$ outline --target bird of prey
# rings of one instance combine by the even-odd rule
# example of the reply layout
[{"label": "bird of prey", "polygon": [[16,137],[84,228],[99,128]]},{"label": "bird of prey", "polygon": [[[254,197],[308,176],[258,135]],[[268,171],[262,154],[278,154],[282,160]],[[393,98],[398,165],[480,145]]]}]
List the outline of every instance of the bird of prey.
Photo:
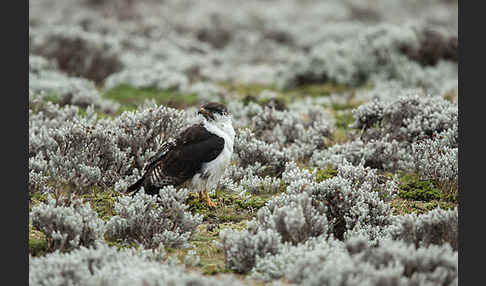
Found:
[{"label": "bird of prey", "polygon": [[176,139],[164,143],[160,150],[148,161],[144,169],[144,173],[141,178],[127,189],[127,193],[133,192],[132,196],[139,191],[142,186],[147,194],[156,195],[160,188],[170,185],[177,186],[187,182],[198,191],[201,201],[205,197],[209,206],[215,207],[216,203],[212,202],[207,191],[216,187],[219,180],[229,163],[232,155],[235,133],[231,117],[224,103],[210,102],[201,106],[198,114],[202,115],[201,122],[189,127],[179,134]]}]

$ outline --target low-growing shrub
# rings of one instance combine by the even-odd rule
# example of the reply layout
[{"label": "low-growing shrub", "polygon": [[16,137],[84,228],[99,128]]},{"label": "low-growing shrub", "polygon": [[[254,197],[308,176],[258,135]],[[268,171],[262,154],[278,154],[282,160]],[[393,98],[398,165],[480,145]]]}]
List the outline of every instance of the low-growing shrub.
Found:
[{"label": "low-growing shrub", "polygon": [[[440,190],[443,197],[444,197],[457,202],[458,178],[459,173],[458,158],[457,133],[457,126],[455,130],[451,129],[445,131],[434,135],[434,139],[427,139],[416,143],[412,145],[412,156],[415,162],[415,170],[423,179],[432,181]],[[455,138],[447,138],[452,135]]]},{"label": "low-growing shrub", "polygon": [[329,232],[333,234],[335,238],[342,239],[359,234],[365,236],[374,241],[384,235],[384,231],[391,222],[390,207],[384,202],[384,198],[392,198],[395,194],[397,189],[396,182],[392,179],[383,179],[376,175],[375,170],[361,166],[363,165],[355,166],[348,163],[339,166],[337,176],[318,183],[313,180],[300,179],[290,183],[287,189],[288,194],[306,192],[315,200],[324,203],[326,207],[326,213],[329,224]]},{"label": "low-growing shrub", "polygon": [[419,48],[411,49],[405,45],[401,47],[401,51],[413,60],[418,62],[424,66],[432,66],[437,64],[439,60],[443,59],[457,62],[458,58],[458,40],[456,36],[447,36],[442,34],[437,31],[430,29],[423,29],[419,35],[419,39],[420,43]]},{"label": "low-growing shrub", "polygon": [[[248,222],[245,230],[239,232],[233,231],[223,235],[222,244],[228,264],[242,272],[246,272],[252,269],[256,260],[249,259],[254,256],[254,247],[247,246],[254,244],[253,237],[260,235],[267,237],[269,231],[278,235],[278,243],[285,244],[299,245],[314,238],[325,237],[331,237],[343,240],[356,236],[365,236],[376,244],[381,239],[387,237],[389,228],[393,222],[389,206],[380,197],[393,196],[397,189],[395,180],[381,180],[372,169],[359,166],[355,167],[348,163],[339,167],[336,176],[320,182],[315,182],[315,171],[301,170],[293,163],[288,163],[282,177],[283,181],[289,184],[286,190],[287,194],[283,194],[270,200],[257,212],[257,218]],[[260,257],[267,255],[273,250],[265,252],[265,248],[261,248]],[[230,249],[241,251],[239,256],[231,253]]]},{"label": "low-growing shrub", "polygon": [[100,83],[109,75],[122,69],[122,63],[120,59],[120,47],[118,42],[112,37],[86,32],[75,26],[68,27],[62,26],[57,26],[50,29],[43,29],[37,30],[35,35],[30,43],[30,52],[55,60],[60,69],[71,75],[83,77],[94,81]]},{"label": "low-growing shrub", "polygon": [[166,141],[173,137],[186,121],[184,112],[163,106],[154,106],[149,104],[140,107],[138,111],[124,113],[115,119],[98,119],[94,110],[88,109],[84,116],[77,115],[77,107],[55,108],[55,105],[37,106],[38,112],[29,115],[29,185],[35,190],[44,177],[64,186],[69,186],[72,191],[83,193],[92,186],[111,187],[117,184],[117,190],[124,188],[136,180],[145,163],[158,149]]},{"label": "low-growing shrub", "polygon": [[140,67],[128,68],[113,74],[108,77],[105,82],[106,88],[110,89],[122,85],[127,85],[138,88],[156,88],[162,90],[182,91],[188,89],[189,80],[183,73],[175,71],[163,64],[156,64],[151,66],[142,68]]},{"label": "low-growing shrub", "polygon": [[372,139],[376,140],[388,135],[389,141],[394,139],[400,142],[412,142],[432,136],[434,133],[443,131],[452,128],[457,125],[457,118],[458,114],[457,105],[437,96],[420,96],[417,94],[399,96],[397,99],[389,101],[380,101],[374,100],[369,103],[361,104],[353,113],[356,121],[353,127],[359,129],[363,129],[368,131],[361,135],[361,139],[366,142]]},{"label": "low-growing shrub", "polygon": [[359,165],[363,160],[365,166],[392,172],[400,171],[411,172],[419,172],[425,177],[439,179],[444,188],[453,192],[457,174],[457,105],[437,96],[422,96],[416,95],[404,95],[392,100],[380,100],[376,99],[361,105],[353,111],[356,122],[351,127],[361,130],[359,137],[342,144],[336,144],[324,150],[316,150],[311,157],[311,164],[322,168],[328,165],[336,167],[348,161],[354,165]]},{"label": "low-growing shrub", "polygon": [[264,230],[270,229],[278,233],[281,237],[281,243],[288,242],[294,244],[302,243],[312,237],[322,236],[327,236],[328,232],[328,222],[326,217],[324,204],[320,202],[313,202],[306,192],[301,194],[284,194],[271,200],[262,208],[257,212],[257,218],[247,223],[247,229],[252,233],[257,233]]},{"label": "low-growing shrub", "polygon": [[318,169],[316,172],[316,182],[318,182],[318,183],[331,178],[335,177],[338,173],[338,171],[332,168],[326,168],[324,169]]},{"label": "low-growing shrub", "polygon": [[405,181],[399,185],[399,195],[401,198],[413,200],[427,201],[436,200],[440,200],[442,197],[440,190],[437,189],[432,182],[425,180],[421,180],[416,177],[412,176],[405,176]]},{"label": "low-growing shrub", "polygon": [[262,279],[268,282],[282,278],[295,285],[423,285],[457,285],[458,276],[457,253],[448,246],[440,246],[434,245],[418,248],[400,241],[382,240],[379,245],[372,245],[364,238],[356,238],[344,243],[337,242],[332,240],[328,241],[317,240],[305,244],[286,248],[276,255],[269,255],[259,259],[252,273],[252,277]]},{"label": "low-growing shrub", "polygon": [[458,213],[457,208],[449,210],[443,210],[439,208],[434,209],[424,214],[418,215],[414,213],[402,216],[398,216],[392,231],[392,238],[396,240],[401,240],[414,245],[417,247],[422,246],[428,246],[432,244],[441,245],[448,243],[456,252],[458,247],[457,241],[458,235]]},{"label": "low-growing shrub", "polygon": [[41,257],[29,257],[29,285],[50,285],[54,286],[69,285],[80,285],[109,286],[121,285],[126,286],[133,285],[137,286],[148,285],[198,285],[203,286],[243,285],[240,281],[229,277],[217,278],[209,278],[193,272],[187,272],[182,264],[178,264],[174,259],[169,259],[161,248],[154,250],[144,250],[132,248],[123,248],[119,249],[103,244],[88,248],[82,247],[69,253],[54,253]]},{"label": "low-growing shrub", "polygon": [[225,254],[225,262],[226,268],[231,269],[239,273],[246,273],[252,269],[255,264],[257,257],[262,257],[269,254],[274,254],[278,253],[281,239],[279,234],[270,229],[258,232],[253,234],[245,230],[240,232],[229,229],[220,230],[220,234],[219,236],[221,240],[220,244]]},{"label": "low-growing shrub", "polygon": [[62,106],[69,105],[75,105],[82,108],[86,108],[91,105],[97,110],[111,114],[115,113],[118,109],[120,104],[111,100],[103,98],[93,82],[84,78],[69,76],[63,72],[58,70],[55,63],[39,56],[29,55],[29,92],[33,93],[28,97],[36,97],[41,99],[53,101]]},{"label": "low-growing shrub", "polygon": [[265,168],[260,173],[255,175],[263,176],[268,175],[277,176],[282,173],[285,167],[285,164],[288,160],[283,152],[281,152],[275,143],[267,143],[261,140],[257,139],[253,132],[249,129],[244,129],[237,132],[234,147],[234,152],[239,160],[240,166],[244,168],[248,166],[258,163]]},{"label": "low-growing shrub", "polygon": [[187,207],[184,203],[188,191],[184,189],[177,190],[173,187],[169,186],[160,190],[159,194],[160,198],[156,196],[147,195],[142,191],[138,192],[134,197],[126,196],[119,197],[118,201],[115,205],[115,211],[116,215],[107,222],[106,227],[106,235],[108,239],[140,243],[146,248],[158,248],[161,244],[167,247],[187,247],[189,240],[196,231],[197,227],[202,221],[202,216],[197,214],[193,215],[186,211]]},{"label": "low-growing shrub", "polygon": [[[276,81],[279,87],[294,87],[327,82],[352,86],[362,85],[369,81],[384,80],[397,80],[408,86],[422,86],[434,91],[440,90],[440,85],[430,79],[441,69],[447,70],[451,67],[455,68],[457,74],[457,65],[456,61],[457,51],[454,47],[454,35],[443,35],[434,37],[440,33],[436,32],[429,33],[430,29],[417,25],[399,25],[386,23],[351,29],[354,33],[345,38],[319,41],[310,47],[309,52],[302,56],[295,56],[278,72]],[[444,70],[444,77],[440,79],[450,78],[454,74]],[[440,37],[450,39],[450,45],[448,40],[442,41]]]},{"label": "low-growing shrub", "polygon": [[268,194],[277,193],[281,191],[281,183],[280,179],[271,176],[259,177],[252,174],[254,173],[250,172],[242,178],[239,182],[239,187],[248,192],[255,195],[264,194]]},{"label": "low-growing shrub", "polygon": [[48,195],[46,204],[42,202],[32,208],[29,214],[33,226],[45,234],[48,244],[47,246],[49,251],[57,250],[62,251],[68,251],[81,246],[90,246],[103,239],[104,229],[105,223],[98,216],[88,203],[84,203],[80,200],[63,201],[54,199],[52,196]]}]

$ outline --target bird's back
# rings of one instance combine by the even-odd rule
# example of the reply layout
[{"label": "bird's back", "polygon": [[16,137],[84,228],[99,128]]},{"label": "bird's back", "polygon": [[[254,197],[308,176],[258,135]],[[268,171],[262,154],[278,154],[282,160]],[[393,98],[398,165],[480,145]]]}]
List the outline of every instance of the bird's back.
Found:
[{"label": "bird's back", "polygon": [[188,128],[180,134],[176,140],[164,144],[160,151],[149,160],[145,168],[142,178],[129,188],[126,192],[130,192],[143,186],[146,193],[152,194],[156,194],[160,188],[169,185],[178,186],[194,176],[202,170],[203,164],[214,160],[220,154],[224,147],[225,143],[224,139],[210,132],[202,124],[197,124]]}]

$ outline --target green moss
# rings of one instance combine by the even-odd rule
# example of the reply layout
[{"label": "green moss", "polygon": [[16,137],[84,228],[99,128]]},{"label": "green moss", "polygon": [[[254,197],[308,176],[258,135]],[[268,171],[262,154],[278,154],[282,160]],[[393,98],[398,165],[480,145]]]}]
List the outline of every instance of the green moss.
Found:
[{"label": "green moss", "polygon": [[449,102],[454,102],[454,100],[457,96],[456,92],[454,90],[450,90],[450,91],[445,94],[444,94],[443,98],[446,100],[451,101]]},{"label": "green moss", "polygon": [[442,198],[442,194],[440,190],[436,188],[432,182],[427,180],[421,180],[418,175],[412,174],[409,174],[402,176],[401,181],[399,185],[399,196],[404,199],[424,201],[428,202],[432,200],[439,200]]},{"label": "green moss", "polygon": [[219,231],[225,229],[230,228],[234,230],[242,231],[242,230],[246,229],[246,221],[240,221],[242,222],[235,223],[231,222],[227,223],[223,223],[219,224],[218,228],[214,230],[214,234],[217,235],[219,235]]},{"label": "green moss", "polygon": [[58,103],[59,101],[59,96],[60,98],[59,94],[51,92],[47,94],[43,97],[45,101],[49,101],[51,102]]},{"label": "green moss", "polygon": [[317,169],[316,172],[316,182],[321,182],[323,181],[334,177],[337,176],[338,172],[338,171],[328,166],[327,168],[321,169]]},{"label": "green moss", "polygon": [[203,264],[202,271],[203,275],[216,275],[221,273],[225,273],[232,272],[231,270],[225,268],[225,266],[220,264],[205,264],[204,266]]},{"label": "green moss", "polygon": [[29,239],[28,243],[29,247],[29,253],[33,256],[40,256],[44,255],[49,251],[48,248],[48,243],[46,239],[46,236],[40,231],[34,228],[32,224],[30,222],[29,225]]},{"label": "green moss", "polygon": [[238,199],[234,201],[234,205],[238,208],[240,209],[244,209],[257,210],[264,206],[268,200],[257,196],[253,196],[248,199],[242,200],[243,199]]},{"label": "green moss", "polygon": [[45,255],[48,251],[48,245],[47,240],[43,239],[29,238],[29,253],[33,256],[40,256]]},{"label": "green moss", "polygon": [[429,211],[439,207],[442,209],[447,210],[453,209],[454,208],[458,205],[452,202],[442,201],[430,201],[424,205],[425,209],[426,209]]},{"label": "green moss", "polygon": [[248,95],[244,97],[242,101],[243,101],[244,105],[248,105],[251,102],[258,104],[262,106],[268,106],[272,101],[272,105],[278,110],[284,110],[289,102],[290,104],[290,99],[291,97],[280,95],[277,96],[273,98],[261,98],[256,95]]},{"label": "green moss", "polygon": [[349,125],[355,122],[355,118],[353,116],[352,112],[346,112],[342,114],[336,114],[335,117],[336,121],[335,126],[338,128],[348,130],[349,128],[350,130]]},{"label": "green moss", "polygon": [[157,104],[171,106],[169,107],[182,108],[197,104],[198,100],[197,96],[194,94],[181,93],[173,90],[162,90],[155,88],[138,88],[130,86],[131,85],[122,84],[105,91],[102,96],[106,98],[114,100],[118,102],[122,105],[119,111],[122,112],[126,110],[133,110],[147,99],[154,99]]},{"label": "green moss", "polygon": [[443,200],[450,202],[452,202],[457,203],[458,201],[458,195],[457,191],[454,193],[444,193],[443,191],[442,196]]},{"label": "green moss", "polygon": [[325,83],[323,84],[312,84],[306,85],[299,87],[284,90],[283,92],[288,95],[299,96],[326,96],[330,95],[334,93],[341,93],[346,92],[352,90],[350,87],[343,85],[331,83]]},{"label": "green moss", "polygon": [[119,251],[121,249],[132,248],[136,248],[140,246],[136,243],[129,243],[123,242],[120,240],[113,241],[111,240],[105,239],[105,241],[108,245],[112,247],[116,247]]},{"label": "green moss", "polygon": [[457,203],[442,201],[433,200],[429,202],[419,201],[414,201],[406,199],[399,198],[395,198],[389,202],[392,207],[393,215],[401,215],[413,213],[418,214],[423,214],[429,211],[439,207],[442,209],[447,210],[457,207]]},{"label": "green moss", "polygon": [[251,97],[257,97],[262,91],[267,90],[277,91],[278,93],[279,89],[274,85],[254,84],[243,84],[235,83],[219,82],[218,84],[228,91],[236,93],[245,96],[251,96],[246,100],[251,100]]},{"label": "green moss", "polygon": [[354,101],[355,100],[350,100],[344,103],[338,103],[336,102],[329,104],[324,105],[324,106],[332,109],[335,111],[347,111],[352,110],[356,108],[362,104],[362,102]]},{"label": "green moss", "polygon": [[[289,103],[293,98],[297,97],[312,96],[312,97],[319,96],[327,96],[334,93],[340,93],[354,90],[352,88],[342,85],[332,83],[316,84],[311,84],[293,88],[282,89],[277,87],[276,85],[256,84],[245,84],[221,82],[220,81],[219,85],[231,92],[244,96],[244,100],[246,104],[251,101],[253,101],[262,104],[269,100],[264,100],[257,98],[263,90],[270,90],[276,92],[281,96],[277,98],[285,103]],[[339,108],[344,106],[336,106]]]},{"label": "green moss", "polygon": [[216,194],[210,195],[211,200],[219,205],[215,208],[209,208],[205,199],[200,200],[199,195],[195,193],[190,193],[186,199],[185,204],[188,205],[188,210],[193,213],[197,213],[203,215],[203,220],[216,223],[235,222],[235,223],[247,220],[254,216],[259,209],[264,206],[267,201],[271,199],[272,195],[268,194],[264,195],[254,195],[247,199],[243,199],[237,194],[217,191]]},{"label": "green moss", "polygon": [[[222,225],[234,225],[231,223],[225,223],[216,226],[209,231],[207,225],[203,224],[198,227],[198,231],[191,241],[192,249],[195,250],[200,259],[200,264],[196,267],[201,271],[206,275],[213,275],[224,272],[226,271],[224,267],[224,254],[221,248],[218,247],[214,242],[219,240],[219,231]],[[184,251],[184,256],[188,253]],[[180,257],[183,262],[184,257]]]},{"label": "green moss", "polygon": [[97,213],[100,218],[106,221],[110,219],[115,215],[114,207],[117,200],[118,194],[112,189],[108,189],[104,190],[97,186],[93,186],[90,190],[91,191],[79,196],[84,200],[90,203],[91,206]]},{"label": "green moss", "polygon": [[39,192],[35,192],[33,193],[29,193],[30,202],[29,206],[36,205],[39,203],[44,202],[42,203],[47,203],[47,195],[43,194]]},{"label": "green moss", "polygon": [[204,199],[200,199],[199,195],[191,192],[187,196],[185,200],[185,204],[188,206],[188,210],[192,212],[193,213],[198,213],[203,215],[207,215],[211,211],[209,207]]}]

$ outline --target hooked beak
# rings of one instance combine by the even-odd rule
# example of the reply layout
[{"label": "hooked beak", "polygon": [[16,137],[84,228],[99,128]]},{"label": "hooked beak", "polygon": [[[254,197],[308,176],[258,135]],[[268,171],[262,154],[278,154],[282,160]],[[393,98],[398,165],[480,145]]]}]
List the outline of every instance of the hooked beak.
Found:
[{"label": "hooked beak", "polygon": [[198,110],[198,114],[199,114],[203,115],[206,119],[210,119],[209,118],[213,119],[213,117],[211,113],[205,109],[204,108],[200,108],[199,112]]}]

